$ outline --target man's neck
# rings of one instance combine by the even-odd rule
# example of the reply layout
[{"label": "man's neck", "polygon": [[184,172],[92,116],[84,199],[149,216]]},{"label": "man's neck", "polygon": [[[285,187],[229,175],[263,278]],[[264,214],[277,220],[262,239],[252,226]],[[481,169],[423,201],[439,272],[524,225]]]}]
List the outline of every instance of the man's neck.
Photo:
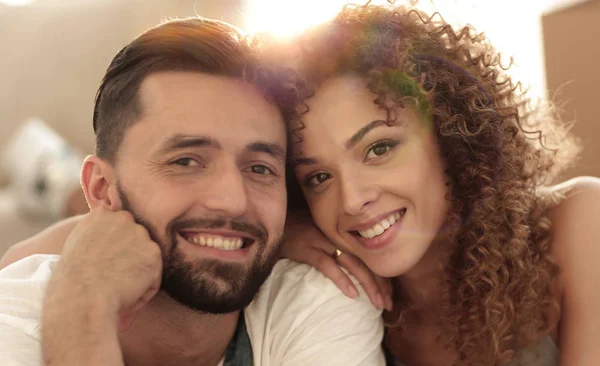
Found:
[{"label": "man's neck", "polygon": [[120,335],[120,341],[126,365],[131,366],[142,365],[146,366],[172,364],[177,365],[216,366],[223,357],[230,342],[235,332],[240,312],[224,314],[209,314],[196,312],[176,302],[161,291],[154,299],[137,314],[135,321],[130,329]]}]

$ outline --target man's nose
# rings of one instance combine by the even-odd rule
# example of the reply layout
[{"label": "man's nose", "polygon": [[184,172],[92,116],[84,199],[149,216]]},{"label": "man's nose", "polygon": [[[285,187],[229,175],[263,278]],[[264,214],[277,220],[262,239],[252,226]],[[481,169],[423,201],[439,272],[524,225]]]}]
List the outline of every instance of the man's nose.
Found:
[{"label": "man's nose", "polygon": [[243,173],[236,164],[231,163],[223,165],[215,172],[211,182],[209,192],[205,192],[205,199],[204,206],[209,210],[217,214],[230,217],[238,217],[242,216],[246,213],[248,204],[248,197]]}]

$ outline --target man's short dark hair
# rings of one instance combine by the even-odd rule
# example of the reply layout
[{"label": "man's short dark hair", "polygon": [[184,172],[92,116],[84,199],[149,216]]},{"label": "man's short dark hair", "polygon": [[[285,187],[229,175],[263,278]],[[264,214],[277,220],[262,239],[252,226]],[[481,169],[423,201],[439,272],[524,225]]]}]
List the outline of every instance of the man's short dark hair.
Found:
[{"label": "man's short dark hair", "polygon": [[[237,28],[224,22],[196,17],[186,19],[169,21],[147,31],[121,49],[111,62],[103,79],[96,96],[93,120],[93,126],[96,137],[96,155],[113,163],[126,130],[139,118],[142,111],[139,98],[139,88],[145,78],[153,73],[164,71],[190,71],[245,79],[261,85],[266,97],[270,94],[285,94],[276,90],[272,81],[278,77],[266,77],[264,72],[257,71],[255,52],[250,40]],[[274,101],[283,112],[283,108],[279,101]],[[266,70],[267,75],[279,74]],[[278,97],[270,95],[271,100]],[[265,82],[267,78],[274,79]]]}]

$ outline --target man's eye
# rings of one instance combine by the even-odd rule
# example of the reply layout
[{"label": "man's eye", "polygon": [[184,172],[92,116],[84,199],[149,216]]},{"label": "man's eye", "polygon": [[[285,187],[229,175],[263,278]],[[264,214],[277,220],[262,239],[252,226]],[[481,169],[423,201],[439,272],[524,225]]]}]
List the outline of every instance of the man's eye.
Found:
[{"label": "man's eye", "polygon": [[186,167],[193,166],[198,166],[200,165],[195,159],[191,158],[181,158],[174,161],[173,164]]},{"label": "man's eye", "polygon": [[263,165],[253,165],[250,169],[251,172],[256,174],[263,175],[274,175],[274,171],[269,168]]},{"label": "man's eye", "polygon": [[327,180],[330,179],[331,175],[327,173],[318,173],[309,177],[306,181],[306,185],[310,187],[315,187],[321,184]]}]

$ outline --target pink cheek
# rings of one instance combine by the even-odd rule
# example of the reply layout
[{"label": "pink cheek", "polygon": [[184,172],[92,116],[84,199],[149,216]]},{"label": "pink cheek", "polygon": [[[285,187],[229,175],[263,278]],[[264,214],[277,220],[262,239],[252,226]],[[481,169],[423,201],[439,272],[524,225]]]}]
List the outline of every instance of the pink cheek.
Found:
[{"label": "pink cheek", "polygon": [[330,212],[323,212],[317,217],[315,217],[315,223],[317,223],[322,229],[326,234],[336,233],[338,230],[338,225],[336,225],[336,223],[335,216]]}]

